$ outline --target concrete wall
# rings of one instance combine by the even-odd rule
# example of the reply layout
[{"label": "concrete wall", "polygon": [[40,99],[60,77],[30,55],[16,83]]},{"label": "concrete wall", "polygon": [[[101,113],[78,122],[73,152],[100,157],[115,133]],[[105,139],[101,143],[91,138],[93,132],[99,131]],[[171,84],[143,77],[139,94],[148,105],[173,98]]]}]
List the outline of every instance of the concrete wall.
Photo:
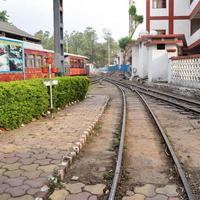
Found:
[{"label": "concrete wall", "polygon": [[167,81],[168,79],[168,66],[169,62],[166,50],[157,50],[155,46],[151,46],[153,47],[149,47],[149,57],[148,62],[149,64],[148,79],[149,82],[158,81]]},{"label": "concrete wall", "polygon": [[167,1],[167,5],[166,8],[161,8],[157,9],[159,8],[155,9],[153,8],[152,3],[154,1],[150,1],[150,16],[167,16],[168,15],[169,1]]},{"label": "concrete wall", "polygon": [[[168,81],[169,71],[169,58],[176,56],[177,56],[178,50],[176,46],[177,45],[166,45],[165,49],[163,50],[159,50],[157,49],[157,45],[149,46],[144,45],[144,41],[139,45],[137,45],[133,46],[132,51],[132,59],[133,57],[132,63],[132,67],[137,69],[137,73],[135,75],[139,76],[141,78],[145,78],[147,75],[149,82],[158,81]],[[166,49],[176,49],[176,52],[172,52],[168,53]]]},{"label": "concrete wall", "polygon": [[150,25],[150,30],[157,30],[161,29],[162,30],[166,30],[166,34],[168,34],[169,27],[168,29],[169,25],[168,20],[151,20]]},{"label": "concrete wall", "polygon": [[190,6],[190,13],[188,14],[191,14],[194,9],[197,5],[199,1],[200,0],[193,0],[192,4]]},{"label": "concrete wall", "polygon": [[190,12],[190,0],[175,0],[174,3],[174,16],[188,16]]},{"label": "concrete wall", "polygon": [[177,34],[182,34],[184,33],[185,35],[185,37],[188,45],[190,38],[190,36],[191,24],[189,20],[174,20],[174,33]]},{"label": "concrete wall", "polygon": [[[149,57],[148,61],[149,63],[148,78],[149,82],[160,81],[168,81],[169,71],[170,64],[170,60],[169,58],[176,56],[177,56],[178,52],[176,45],[166,45],[165,49],[163,50],[159,50],[158,51],[157,46],[153,46],[149,47]],[[177,49],[175,50],[177,51],[168,53],[167,50],[168,49]]]},{"label": "concrete wall", "polygon": [[189,43],[189,45],[193,44],[195,42],[200,39],[200,29],[194,33],[190,38]]}]

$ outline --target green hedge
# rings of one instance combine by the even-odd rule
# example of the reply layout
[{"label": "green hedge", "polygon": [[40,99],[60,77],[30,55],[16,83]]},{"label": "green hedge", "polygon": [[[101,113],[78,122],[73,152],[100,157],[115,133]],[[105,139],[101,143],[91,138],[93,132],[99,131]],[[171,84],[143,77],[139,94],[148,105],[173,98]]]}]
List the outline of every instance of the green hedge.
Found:
[{"label": "green hedge", "polygon": [[[34,80],[18,81],[6,83],[0,83],[0,127],[8,129],[14,129],[20,127],[22,123],[27,123],[31,122],[33,118],[37,118],[47,111],[49,107],[49,99],[48,90],[43,84],[43,80],[39,79]],[[54,104],[55,107],[62,107],[71,102],[77,100],[83,100],[87,92],[89,84],[89,80],[85,77],[62,77],[60,78],[56,78],[59,82],[58,86],[54,86],[53,90]]]}]

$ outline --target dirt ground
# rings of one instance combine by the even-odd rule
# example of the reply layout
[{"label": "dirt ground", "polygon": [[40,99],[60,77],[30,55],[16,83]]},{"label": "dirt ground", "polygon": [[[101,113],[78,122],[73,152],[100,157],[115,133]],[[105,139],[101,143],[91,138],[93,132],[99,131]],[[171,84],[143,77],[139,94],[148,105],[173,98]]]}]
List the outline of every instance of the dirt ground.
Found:
[{"label": "dirt ground", "polygon": [[[90,88],[89,94],[93,95],[94,94],[104,94],[110,96],[110,100],[106,110],[101,119],[95,128],[93,134],[94,135],[90,137],[89,141],[80,154],[79,159],[74,162],[69,171],[65,182],[73,184],[78,181],[72,181],[71,178],[75,176],[79,177],[78,182],[85,184],[104,184],[109,187],[107,183],[109,183],[110,174],[113,170],[113,159],[116,157],[115,152],[112,147],[113,138],[115,133],[118,129],[120,120],[121,104],[121,97],[119,92],[117,88],[116,88],[110,84],[103,82],[102,84],[98,84],[94,85]],[[99,199],[104,199],[106,195],[102,195]]]},{"label": "dirt ground", "polygon": [[165,129],[168,136],[178,157],[183,165],[192,186],[193,190],[196,195],[196,199],[200,199],[200,116],[193,116],[192,114],[186,113],[179,109],[170,106],[166,106],[166,104],[158,104],[158,101],[148,98],[149,101],[163,128]]}]

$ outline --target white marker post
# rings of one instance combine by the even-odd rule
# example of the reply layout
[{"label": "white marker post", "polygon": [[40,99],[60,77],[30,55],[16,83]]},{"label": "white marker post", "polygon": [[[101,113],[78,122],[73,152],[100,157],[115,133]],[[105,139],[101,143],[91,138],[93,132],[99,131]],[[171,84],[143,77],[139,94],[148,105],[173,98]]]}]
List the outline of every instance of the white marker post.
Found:
[{"label": "white marker post", "polygon": [[49,80],[47,80],[43,82],[45,86],[49,87],[50,97],[50,107],[51,117],[54,118],[53,113],[53,85],[58,85],[58,81],[56,80],[52,80],[52,66],[53,60],[51,58],[47,58],[47,61],[45,61],[49,64],[48,68],[49,76]]}]

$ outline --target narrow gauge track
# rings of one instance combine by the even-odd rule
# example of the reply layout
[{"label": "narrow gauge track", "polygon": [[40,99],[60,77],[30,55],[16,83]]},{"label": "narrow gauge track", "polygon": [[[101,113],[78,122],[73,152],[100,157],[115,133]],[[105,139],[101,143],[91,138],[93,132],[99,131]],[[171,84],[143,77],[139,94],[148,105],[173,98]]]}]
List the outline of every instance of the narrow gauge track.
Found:
[{"label": "narrow gauge track", "polygon": [[200,102],[198,101],[188,99],[180,96],[174,95],[164,92],[163,92],[153,89],[137,85],[138,84],[132,84],[126,83],[112,79],[105,79],[108,80],[113,81],[119,85],[127,87],[127,86],[136,88],[140,93],[144,94],[157,99],[164,101],[168,103],[176,106],[185,110],[185,111],[189,111],[195,114],[200,114]]},{"label": "narrow gauge track", "polygon": [[105,78],[101,77],[99,78],[97,78],[91,81],[91,84],[96,84],[103,80]]},{"label": "narrow gauge track", "polygon": [[130,88],[130,85],[121,84],[121,82],[119,85],[119,82],[108,79],[104,80],[107,81],[113,84],[119,88],[121,90],[123,98],[123,110],[122,119],[121,136],[119,148],[118,157],[115,172],[111,189],[110,194],[108,200],[114,200],[115,198],[116,193],[118,184],[120,179],[121,168],[123,156],[123,152],[125,136],[126,128],[126,111],[127,107],[126,102],[126,97],[124,91],[120,86],[120,85],[124,87],[125,88],[132,90],[131,91],[136,93],[139,97],[141,101],[144,105],[146,109],[150,114],[160,134],[163,139],[171,157],[176,167],[178,176],[179,176],[184,188],[186,194],[189,200],[195,200],[195,199],[188,181],[185,175],[185,173],[171,145],[167,136],[161,126],[157,118],[148,104],[148,103],[141,93],[144,93],[134,89]]}]

